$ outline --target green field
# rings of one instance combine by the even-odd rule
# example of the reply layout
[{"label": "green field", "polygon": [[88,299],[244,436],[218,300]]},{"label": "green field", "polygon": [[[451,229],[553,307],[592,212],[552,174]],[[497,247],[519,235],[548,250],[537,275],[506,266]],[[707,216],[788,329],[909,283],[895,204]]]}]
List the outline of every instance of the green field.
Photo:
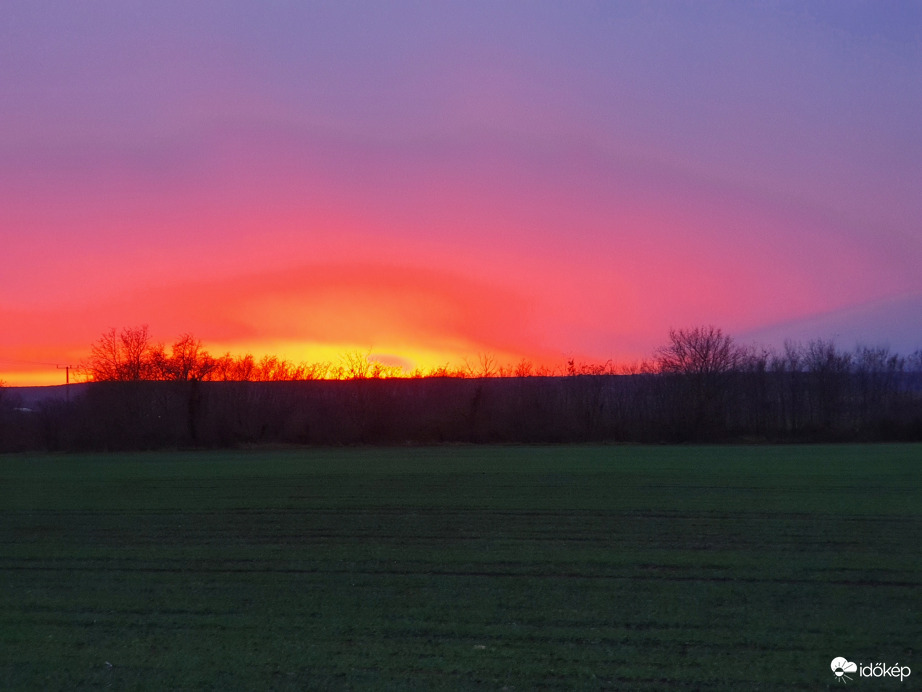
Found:
[{"label": "green field", "polygon": [[830,659],[909,665],[914,675],[906,681],[854,679],[856,689],[913,689],[922,679],[922,557],[922,445],[745,447],[476,447],[325,449],[120,455],[0,457],[0,689],[467,689],[776,690],[837,688]]}]

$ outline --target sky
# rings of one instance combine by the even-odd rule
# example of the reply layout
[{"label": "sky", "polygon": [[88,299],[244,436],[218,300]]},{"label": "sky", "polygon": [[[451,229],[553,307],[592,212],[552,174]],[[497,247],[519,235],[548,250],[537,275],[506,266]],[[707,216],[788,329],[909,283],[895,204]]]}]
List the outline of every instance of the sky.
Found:
[{"label": "sky", "polygon": [[651,355],[673,328],[715,324],[742,342],[778,346],[786,339],[830,338],[847,350],[859,342],[909,353],[922,345],[922,4],[911,0],[799,2],[381,1],[63,1],[4,0],[0,25],[0,379],[11,385],[63,383],[61,365],[78,365],[105,330],[146,324],[162,343],[191,332],[214,353],[271,353],[297,361],[333,360],[357,350],[410,368],[462,363],[488,353],[505,362],[631,362]]}]

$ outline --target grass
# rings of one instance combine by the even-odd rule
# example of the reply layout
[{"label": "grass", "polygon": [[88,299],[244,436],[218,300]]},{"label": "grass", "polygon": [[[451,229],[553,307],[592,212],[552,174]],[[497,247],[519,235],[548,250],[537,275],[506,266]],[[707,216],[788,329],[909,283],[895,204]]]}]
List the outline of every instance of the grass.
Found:
[{"label": "grass", "polygon": [[464,447],[261,451],[117,455],[0,457],[0,689],[460,689],[815,690],[837,686],[828,662],[834,657],[912,666],[922,630],[918,595],[922,580],[922,445],[838,446],[770,447]]}]

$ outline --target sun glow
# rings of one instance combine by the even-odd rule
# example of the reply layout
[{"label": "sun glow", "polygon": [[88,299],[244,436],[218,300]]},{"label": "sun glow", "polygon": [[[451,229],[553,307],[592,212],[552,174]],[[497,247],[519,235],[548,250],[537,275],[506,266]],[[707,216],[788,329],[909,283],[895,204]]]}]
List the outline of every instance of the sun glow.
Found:
[{"label": "sun glow", "polygon": [[454,372],[469,374],[479,374],[486,365],[498,373],[501,367],[511,372],[516,365],[527,361],[533,369],[552,366],[545,362],[520,353],[494,351],[468,343],[449,344],[439,347],[423,347],[400,341],[373,344],[290,341],[255,341],[206,345],[213,357],[228,353],[237,356],[251,353],[257,361],[266,356],[274,356],[287,361],[294,365],[305,364],[329,365],[328,369],[319,370],[327,377],[335,377],[337,368],[346,367],[357,359],[383,366],[382,372],[387,376],[409,377]]},{"label": "sun glow", "polygon": [[[22,369],[6,367],[0,373],[0,382],[7,386],[13,387],[65,385],[67,379],[65,371],[50,367],[27,366]],[[70,373],[70,382],[75,382],[77,374],[73,369]]]},{"label": "sun glow", "polygon": [[[275,359],[295,368],[305,366],[301,371],[304,378],[333,378],[355,376],[356,371],[367,367],[366,374],[382,377],[421,377],[435,375],[458,374],[469,376],[526,374],[557,374],[565,372],[566,357],[501,348],[457,334],[427,334],[415,339],[411,336],[362,341],[353,340],[327,341],[307,339],[213,339],[193,333],[194,338],[201,339],[201,347],[215,358],[252,356],[254,363]],[[52,362],[21,360],[0,362],[0,382],[9,387],[51,386],[88,381],[86,366],[89,360],[92,341],[83,348],[71,347],[62,352],[80,354],[68,360],[69,370]],[[151,346],[169,349],[180,334],[169,334],[160,329],[151,329]]]}]

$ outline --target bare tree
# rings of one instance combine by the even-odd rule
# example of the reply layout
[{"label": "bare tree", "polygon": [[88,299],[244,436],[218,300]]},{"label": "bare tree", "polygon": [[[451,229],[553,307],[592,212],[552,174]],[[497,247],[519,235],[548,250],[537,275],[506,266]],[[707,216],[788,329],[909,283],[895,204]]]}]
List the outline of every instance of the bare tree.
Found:
[{"label": "bare tree", "polygon": [[169,354],[161,343],[151,348],[148,358],[150,363],[149,372],[150,379],[178,381],[198,381],[210,379],[211,374],[219,368],[219,361],[213,358],[203,347],[201,341],[189,334],[183,334],[172,346]]},{"label": "bare tree", "polygon": [[171,360],[173,379],[180,380],[195,380],[200,381],[208,378],[215,365],[215,361],[203,347],[201,341],[187,333],[182,335],[172,346]]},{"label": "bare tree", "polygon": [[91,379],[98,381],[115,381],[121,379],[122,365],[122,357],[119,338],[116,329],[113,327],[92,344],[90,358],[87,368],[89,369]]},{"label": "bare tree", "polygon": [[740,358],[740,350],[736,348],[731,337],[724,334],[721,329],[711,326],[688,329],[670,329],[669,334],[670,344],[657,350],[657,361],[661,372],[668,373],[706,376],[731,371],[737,366]]},{"label": "bare tree", "polygon": [[672,413],[679,435],[706,436],[716,429],[725,411],[729,394],[728,375],[738,367],[742,357],[742,351],[734,344],[733,339],[714,326],[669,330],[670,343],[656,351],[656,362],[661,374],[679,377]]},{"label": "bare tree", "polygon": [[889,347],[871,347],[859,345],[856,349],[853,361],[854,376],[858,402],[856,426],[868,424],[873,418],[882,419],[888,416],[897,402],[899,389],[906,363],[905,358],[890,351]]},{"label": "bare tree", "polygon": [[773,385],[774,379],[770,372],[771,365],[778,357],[768,348],[751,345],[744,347],[740,347],[737,366],[738,373],[733,379],[731,396],[734,404],[728,411],[732,427],[748,430],[761,436],[766,435],[771,424],[771,412],[776,393]]},{"label": "bare tree", "polygon": [[446,364],[434,367],[427,371],[420,371],[421,377],[434,378],[465,378],[469,375],[466,370],[461,368],[451,366],[450,364],[446,363]]},{"label": "bare tree", "polygon": [[249,381],[254,379],[254,374],[256,367],[254,356],[251,354],[245,354],[234,359],[231,369],[232,379],[236,381]]},{"label": "bare tree", "polygon": [[145,379],[149,376],[150,356],[152,348],[149,330],[147,324],[139,327],[123,328],[120,332],[113,328],[103,334],[91,347],[91,353],[88,368],[93,380],[100,381],[135,381]]},{"label": "bare tree", "polygon": [[340,364],[337,369],[341,379],[367,379],[372,373],[372,364],[369,359],[371,351],[363,352],[356,350],[344,353],[340,358]]},{"label": "bare tree", "polygon": [[328,377],[332,367],[331,363],[324,361],[317,362],[303,363],[300,366],[303,372],[303,379],[310,380],[315,380],[324,379]]},{"label": "bare tree", "polygon": [[292,379],[291,374],[291,364],[287,361],[276,356],[265,354],[257,363],[254,370],[254,379],[261,382],[278,381],[282,381]]},{"label": "bare tree", "polygon": [[513,373],[515,377],[528,377],[533,376],[535,371],[533,363],[526,358],[522,358],[515,366]]},{"label": "bare tree", "polygon": [[785,340],[783,353],[774,355],[771,361],[771,369],[777,379],[778,395],[778,415],[780,420],[781,428],[784,432],[796,432],[802,427],[805,417],[806,388],[807,384],[805,379],[803,349],[799,343],[789,340]]},{"label": "bare tree", "polygon": [[831,431],[842,418],[842,407],[846,393],[852,361],[852,354],[839,351],[832,340],[817,339],[810,342],[803,351],[803,363],[809,379],[810,406],[814,424],[819,425],[827,431]]},{"label": "bare tree", "polygon": [[474,378],[487,378],[496,376],[497,372],[497,365],[495,356],[491,353],[479,353],[477,364],[471,364],[466,358],[464,361],[465,368],[469,377]]}]

